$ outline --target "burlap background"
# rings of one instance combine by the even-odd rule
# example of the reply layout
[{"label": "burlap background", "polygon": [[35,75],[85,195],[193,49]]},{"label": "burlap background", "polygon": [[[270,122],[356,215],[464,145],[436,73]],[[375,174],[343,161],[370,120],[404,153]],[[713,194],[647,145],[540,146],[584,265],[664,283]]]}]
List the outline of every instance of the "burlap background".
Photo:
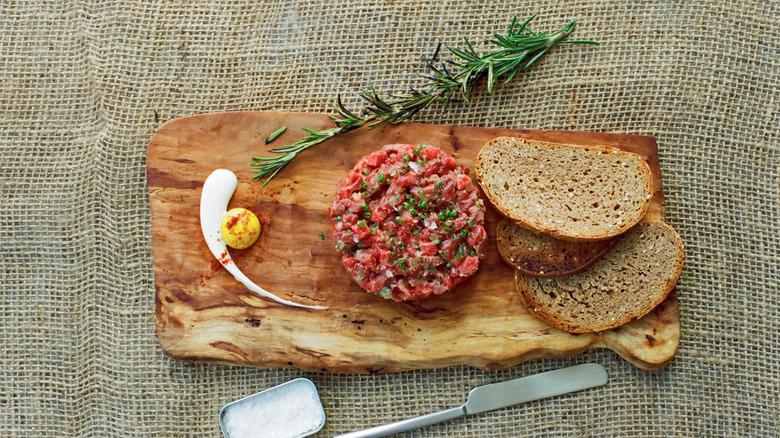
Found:
[{"label": "burlap background", "polygon": [[[405,436],[777,436],[780,398],[780,281],[780,160],[778,83],[780,79],[780,4],[776,1],[479,1],[168,1],[4,1],[0,7],[0,321],[0,436],[220,436],[217,413],[224,403],[303,375],[317,383],[327,412],[326,436],[460,404],[471,386],[587,361],[605,364],[612,379],[604,388],[498,411],[413,432]],[[560,46],[533,69],[489,96],[478,92],[472,104],[424,114],[417,121],[520,128],[571,129],[637,133],[657,136],[667,197],[668,219],[686,241],[687,264],[679,285],[683,330],[680,351],[672,363],[658,372],[639,371],[607,350],[559,360],[535,360],[500,373],[462,367],[379,376],[346,376],[174,362],[163,355],[155,339],[150,218],[143,157],[151,135],[166,120],[191,114],[229,110],[325,111],[340,92],[354,108],[356,88],[372,83],[382,90],[399,89],[412,82],[438,41],[459,47],[463,35],[481,43],[494,31],[503,30],[513,14],[523,17],[540,12],[534,29],[556,29],[572,18],[580,21],[575,37],[599,39],[602,47]]]}]

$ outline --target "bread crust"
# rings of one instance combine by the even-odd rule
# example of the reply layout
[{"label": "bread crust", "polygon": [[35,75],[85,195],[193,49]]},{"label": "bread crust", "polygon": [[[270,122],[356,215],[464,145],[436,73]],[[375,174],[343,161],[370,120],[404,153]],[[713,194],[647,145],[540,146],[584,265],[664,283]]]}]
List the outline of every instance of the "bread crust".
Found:
[{"label": "bread crust", "polygon": [[[651,171],[648,163],[639,155],[608,146],[587,146],[552,143],[513,137],[498,137],[485,144],[476,158],[475,169],[476,179],[486,196],[496,209],[504,216],[531,230],[547,234],[559,239],[566,240],[596,241],[608,239],[624,233],[639,222],[648,210],[653,192]],[[638,213],[626,218],[625,222],[621,226],[617,226],[608,232],[573,233],[554,224],[546,226],[530,219],[522,210],[509,208],[500,194],[495,193],[485,181],[490,171],[485,162],[487,153],[489,153],[492,145],[504,141],[547,148],[564,148],[575,151],[580,150],[586,153],[594,152],[598,153],[623,156],[639,164],[643,189],[638,201],[642,203]]]}]

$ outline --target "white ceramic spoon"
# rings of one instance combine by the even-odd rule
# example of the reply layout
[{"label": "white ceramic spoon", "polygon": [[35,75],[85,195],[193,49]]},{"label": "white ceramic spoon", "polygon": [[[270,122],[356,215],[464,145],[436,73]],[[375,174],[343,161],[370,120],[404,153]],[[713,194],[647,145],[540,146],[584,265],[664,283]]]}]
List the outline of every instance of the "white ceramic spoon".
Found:
[{"label": "white ceramic spoon", "polygon": [[325,309],[328,307],[305,305],[282,299],[258,286],[242,273],[233,261],[221,236],[221,220],[226,213],[228,204],[237,187],[237,176],[232,172],[225,169],[216,169],[205,181],[202,193],[200,207],[200,219],[203,235],[212,254],[236,279],[250,290],[261,296],[286,305],[315,309]]}]

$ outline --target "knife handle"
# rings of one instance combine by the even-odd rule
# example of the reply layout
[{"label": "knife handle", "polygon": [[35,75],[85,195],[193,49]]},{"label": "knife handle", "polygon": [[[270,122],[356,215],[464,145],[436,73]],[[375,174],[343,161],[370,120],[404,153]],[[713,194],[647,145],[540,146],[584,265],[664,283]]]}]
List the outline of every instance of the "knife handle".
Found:
[{"label": "knife handle", "polygon": [[389,435],[454,419],[466,415],[466,410],[464,406],[452,408],[400,421],[363,430],[336,436],[335,438],[368,438],[383,437]]}]

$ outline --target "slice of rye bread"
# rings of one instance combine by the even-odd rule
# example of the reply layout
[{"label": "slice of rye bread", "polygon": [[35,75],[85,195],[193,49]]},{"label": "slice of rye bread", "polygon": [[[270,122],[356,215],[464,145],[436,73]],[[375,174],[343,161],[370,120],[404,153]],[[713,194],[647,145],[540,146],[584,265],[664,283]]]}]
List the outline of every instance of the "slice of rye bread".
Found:
[{"label": "slice of rye bread", "polygon": [[580,273],[565,277],[549,278],[539,278],[516,273],[515,277],[518,294],[526,308],[540,319],[555,327],[572,333],[596,332],[611,329],[644,316],[664,300],[675,285],[682,271],[684,256],[682,240],[672,227],[662,222],[646,223],[642,222],[620,237],[614,247],[595,263]]},{"label": "slice of rye bread", "polygon": [[508,264],[514,267],[523,274],[528,275],[545,277],[570,275],[582,271],[596,261],[614,245],[618,237],[611,238],[599,241],[581,241],[561,240],[548,235],[531,231],[513,222],[507,218],[503,218],[496,227],[496,241],[498,250],[503,260]]},{"label": "slice of rye bread", "polygon": [[652,194],[652,178],[649,166],[639,155],[606,146],[580,146],[550,143],[510,137],[499,137],[484,145],[475,161],[476,179],[491,202],[503,215],[533,230],[549,234],[561,239],[580,240],[601,240],[622,234],[637,223],[647,211]]}]

